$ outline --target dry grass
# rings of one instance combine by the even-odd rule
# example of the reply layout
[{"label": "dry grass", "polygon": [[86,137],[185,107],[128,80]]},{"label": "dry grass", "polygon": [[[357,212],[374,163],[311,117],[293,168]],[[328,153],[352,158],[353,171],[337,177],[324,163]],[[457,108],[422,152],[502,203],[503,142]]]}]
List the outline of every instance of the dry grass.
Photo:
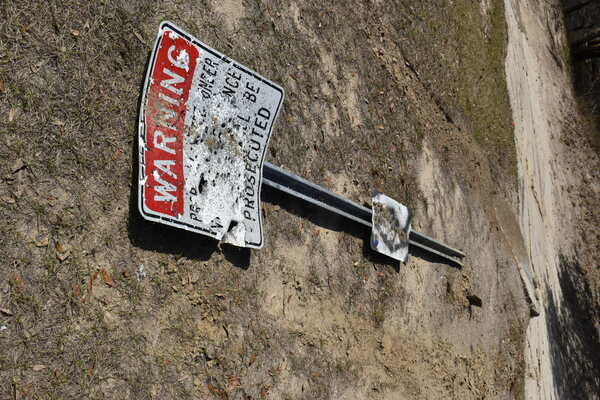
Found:
[{"label": "dry grass", "polygon": [[[388,261],[366,257],[353,229],[336,240],[334,257],[316,234],[312,223],[297,215],[319,218],[292,205],[284,210],[267,209],[268,248],[258,253],[219,247],[211,240],[142,221],[133,205],[138,103],[148,55],[159,21],[171,19],[213,46],[287,87],[286,104],[271,144],[269,159],[326,185],[330,176],[345,176],[348,195],[359,201],[367,200],[372,189],[379,189],[413,207],[421,201],[413,167],[424,137],[439,126],[419,119],[400,84],[372,52],[384,39],[403,51],[432,97],[454,125],[477,138],[489,154],[500,154],[492,164],[510,181],[514,166],[508,105],[502,66],[505,36],[501,8],[493,8],[489,17],[482,17],[478,4],[465,0],[408,6],[386,4],[372,8],[365,3],[303,4],[244,2],[244,17],[232,25],[208,2],[88,1],[0,1],[0,259],[0,307],[10,312],[0,314],[0,349],[0,398],[81,398],[267,398],[327,398],[352,385],[371,381],[361,373],[370,363],[344,355],[337,334],[346,339],[369,333],[360,343],[365,359],[379,353],[370,348],[392,312],[405,309],[411,300]],[[299,326],[284,326],[263,308],[272,295],[262,284],[277,273],[286,278],[286,301],[296,301],[309,311],[334,298],[347,324],[324,333]],[[403,378],[395,362],[430,365],[429,379],[445,394],[449,383],[432,372],[427,344],[420,344],[410,361],[388,355],[374,362],[384,372],[369,393],[395,389],[399,380],[421,398],[428,394],[410,382],[420,371]],[[309,257],[300,262],[282,257],[289,249],[307,246]],[[443,295],[439,304],[466,321],[466,311]],[[467,376],[478,365],[471,356],[459,360]],[[104,269],[112,277],[112,286],[98,272]],[[505,322],[518,326],[515,310]],[[357,259],[365,268],[351,267]],[[15,171],[16,160],[22,160],[22,167]],[[451,321],[443,320],[438,325],[451,326]],[[452,357],[443,360],[449,370]]]}]

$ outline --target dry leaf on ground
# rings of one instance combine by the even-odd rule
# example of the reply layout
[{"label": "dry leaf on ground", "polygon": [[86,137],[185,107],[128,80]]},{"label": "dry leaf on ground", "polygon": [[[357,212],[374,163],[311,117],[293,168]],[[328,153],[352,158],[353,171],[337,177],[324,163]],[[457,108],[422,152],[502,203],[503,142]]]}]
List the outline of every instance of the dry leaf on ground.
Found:
[{"label": "dry leaf on ground", "polygon": [[228,384],[229,386],[233,387],[237,387],[241,386],[240,378],[237,376],[230,376],[227,378]]},{"label": "dry leaf on ground", "polygon": [[13,122],[17,116],[18,114],[18,109],[15,108],[11,108],[9,111],[8,116],[8,120],[9,122]]},{"label": "dry leaf on ground", "polygon": [[1,313],[8,316],[12,316],[14,315],[12,311],[10,309],[4,308],[0,308],[0,313]]},{"label": "dry leaf on ground", "polygon": [[24,286],[23,279],[20,274],[16,274],[13,279],[13,284],[17,290],[22,290]]},{"label": "dry leaf on ground", "polygon": [[12,168],[12,172],[15,173],[21,170],[27,166],[23,160],[24,159],[19,158],[13,163]]},{"label": "dry leaf on ground", "polygon": [[108,271],[104,268],[103,267],[100,271],[102,278],[103,281],[107,286],[112,287],[114,284],[114,282],[111,277]]},{"label": "dry leaf on ground", "polygon": [[15,199],[9,196],[1,196],[0,199],[3,203],[10,204],[15,204]]},{"label": "dry leaf on ground", "polygon": [[55,246],[56,254],[57,259],[62,262],[66,260],[69,256],[70,252],[67,247],[66,247],[58,241]]},{"label": "dry leaf on ground", "polygon": [[49,237],[47,233],[43,233],[36,236],[35,241],[35,246],[38,247],[47,247],[49,243]]},{"label": "dry leaf on ground", "polygon": [[91,275],[89,280],[88,283],[88,290],[91,291],[93,286],[93,283],[98,276],[98,271],[95,272],[95,273]]},{"label": "dry leaf on ground", "polygon": [[210,392],[216,395],[220,398],[224,400],[228,399],[228,396],[226,392],[222,389],[216,386],[209,383],[208,385],[207,383],[207,387]]}]

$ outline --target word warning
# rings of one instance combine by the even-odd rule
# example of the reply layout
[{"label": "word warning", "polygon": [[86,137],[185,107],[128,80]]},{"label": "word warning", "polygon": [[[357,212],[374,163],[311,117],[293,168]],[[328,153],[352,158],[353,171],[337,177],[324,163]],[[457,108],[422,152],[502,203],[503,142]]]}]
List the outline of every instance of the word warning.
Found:
[{"label": "word warning", "polygon": [[169,22],[163,22],[160,26],[145,80],[139,123],[139,209],[144,218],[196,232],[239,246],[262,248],[263,238],[260,202],[263,163],[272,129],[284,97],[283,89],[249,69],[206,45]]}]

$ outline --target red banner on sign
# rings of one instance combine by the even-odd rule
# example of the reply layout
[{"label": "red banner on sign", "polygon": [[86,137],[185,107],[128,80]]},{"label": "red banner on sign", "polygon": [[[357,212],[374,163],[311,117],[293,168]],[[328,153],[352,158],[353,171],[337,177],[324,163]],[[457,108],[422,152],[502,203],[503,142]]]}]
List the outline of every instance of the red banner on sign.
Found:
[{"label": "red banner on sign", "polygon": [[184,125],[187,102],[199,53],[199,48],[168,30],[164,31],[152,68],[151,81],[147,92],[146,121],[146,135],[145,168],[147,180],[144,185],[145,195],[145,207],[150,211],[175,217],[184,213],[184,188],[185,184],[183,163]]}]

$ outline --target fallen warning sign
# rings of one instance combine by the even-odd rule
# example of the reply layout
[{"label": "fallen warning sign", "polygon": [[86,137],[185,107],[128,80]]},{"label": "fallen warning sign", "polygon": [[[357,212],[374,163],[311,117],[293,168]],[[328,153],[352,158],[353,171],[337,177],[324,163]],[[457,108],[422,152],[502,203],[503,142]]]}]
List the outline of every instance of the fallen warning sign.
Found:
[{"label": "fallen warning sign", "polygon": [[371,249],[406,263],[410,244],[462,267],[458,259],[466,254],[411,229],[411,213],[405,206],[379,192],[372,198],[372,208],[365,207],[269,163],[264,160],[272,129],[284,97],[283,89],[240,64],[204,44],[168,21],[160,25],[155,45],[151,55],[143,91],[139,124],[139,210],[146,219],[203,234],[238,246],[261,248],[263,243],[260,196],[264,172],[266,185],[371,228]]},{"label": "fallen warning sign", "polygon": [[139,123],[139,208],[143,218],[200,233],[240,246],[262,248],[263,234],[260,205],[263,162],[272,129],[284,97],[283,89],[242,65],[211,48],[169,22],[163,22],[160,26],[145,80]]}]

